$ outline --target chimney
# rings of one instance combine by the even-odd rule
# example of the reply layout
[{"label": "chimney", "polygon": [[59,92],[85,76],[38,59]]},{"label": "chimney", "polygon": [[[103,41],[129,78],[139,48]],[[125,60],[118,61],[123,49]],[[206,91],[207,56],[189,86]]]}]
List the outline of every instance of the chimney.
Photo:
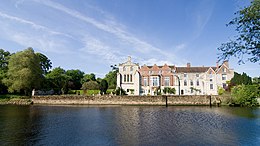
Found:
[{"label": "chimney", "polygon": [[219,63],[217,61],[216,63],[216,67],[218,70],[219,66]]},{"label": "chimney", "polygon": [[187,68],[190,68],[191,66],[191,64],[189,63],[187,63]]},{"label": "chimney", "polygon": [[228,60],[224,60],[226,61],[223,61],[223,65],[224,63],[229,69],[229,65]]}]

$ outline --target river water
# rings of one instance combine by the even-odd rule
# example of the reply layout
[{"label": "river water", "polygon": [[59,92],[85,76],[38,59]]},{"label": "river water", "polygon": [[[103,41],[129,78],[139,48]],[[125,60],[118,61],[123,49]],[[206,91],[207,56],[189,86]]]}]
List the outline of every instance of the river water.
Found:
[{"label": "river water", "polygon": [[89,145],[93,146],[98,145],[139,145],[150,146],[154,145],[158,146],[167,145],[260,145],[260,108],[243,108],[219,107],[181,106],[172,106],[168,107],[152,106],[38,106],[34,105],[30,106],[21,106],[5,105],[0,107],[0,145]]}]

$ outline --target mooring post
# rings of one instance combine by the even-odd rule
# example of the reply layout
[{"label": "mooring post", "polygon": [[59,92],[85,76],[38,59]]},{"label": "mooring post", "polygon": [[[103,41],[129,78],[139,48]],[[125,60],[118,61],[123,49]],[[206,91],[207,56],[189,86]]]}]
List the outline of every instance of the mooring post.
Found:
[{"label": "mooring post", "polygon": [[211,95],[209,96],[210,100],[210,107],[212,107],[211,99]]},{"label": "mooring post", "polygon": [[166,103],[166,107],[168,107],[168,102],[167,104],[168,100],[166,95],[165,97]]}]

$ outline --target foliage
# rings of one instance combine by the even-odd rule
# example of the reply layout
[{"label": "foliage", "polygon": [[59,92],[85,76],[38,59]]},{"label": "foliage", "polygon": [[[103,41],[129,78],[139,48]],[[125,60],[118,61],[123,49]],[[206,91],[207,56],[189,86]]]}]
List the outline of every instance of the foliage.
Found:
[{"label": "foliage", "polygon": [[232,99],[235,104],[240,104],[242,106],[256,106],[260,104],[257,102],[257,98],[260,98],[260,86],[258,85],[239,85],[237,86],[236,86],[231,89],[231,93]]},{"label": "foliage", "polygon": [[42,72],[40,64],[40,61],[38,57],[34,52],[33,48],[29,48],[23,51],[19,52],[18,52],[10,56],[9,62],[8,65],[7,77],[3,81],[8,87],[8,91],[12,93],[16,91],[19,92],[24,91],[25,95],[30,95],[30,92],[35,88],[39,87],[41,79],[42,79]]},{"label": "foliage", "polygon": [[230,56],[234,56],[238,58],[239,59],[239,63],[244,63],[243,58],[246,54],[246,56],[250,62],[256,62],[260,61],[260,8],[260,0],[253,0],[250,6],[244,8],[236,13],[234,14],[238,16],[232,20],[227,26],[234,25],[236,26],[236,30],[239,34],[240,35],[236,36],[235,40],[231,40],[230,42],[224,43],[217,49],[223,52],[219,55],[219,60],[225,60],[230,58]]},{"label": "foliage", "polygon": [[68,84],[68,88],[75,90],[79,90],[82,86],[81,81],[84,75],[84,72],[77,69],[78,70],[75,70],[71,69],[73,70],[68,70],[66,71],[66,75],[70,77]]},{"label": "foliage", "polygon": [[242,75],[238,73],[236,73],[235,71],[234,76],[231,80],[230,83],[231,81],[231,85],[240,85],[244,84],[247,85],[251,85],[252,84],[252,80],[251,77],[249,77],[246,73],[242,73]]},{"label": "foliage", "polygon": [[85,74],[83,78],[82,77],[81,82],[82,84],[89,81],[96,81],[96,78],[94,73],[90,73],[92,74]]},{"label": "foliage", "polygon": [[51,88],[53,88],[56,93],[61,94],[61,93],[64,94],[68,91],[67,84],[70,79],[70,76],[66,75],[66,71],[63,69],[59,67],[55,68],[46,75],[46,79],[50,82],[51,86]]},{"label": "foliage", "polygon": [[40,59],[40,63],[43,74],[47,74],[47,73],[52,67],[52,63],[48,57],[41,53],[36,53],[36,54],[39,58]]},{"label": "foliage", "polygon": [[260,85],[260,75],[259,77],[255,77],[252,79],[252,83],[255,84],[256,84]]},{"label": "foliage", "polygon": [[125,90],[122,88],[118,87],[115,91],[115,94],[118,95],[127,95]]},{"label": "foliage", "polygon": [[105,95],[108,88],[108,83],[104,78],[102,81],[101,79],[100,86],[100,91],[102,95],[104,93]]},{"label": "foliage", "polygon": [[174,88],[166,87],[163,89],[163,93],[166,94],[175,94],[176,93],[176,89]]},{"label": "foliage", "polygon": [[2,81],[5,77],[6,78],[8,67],[8,59],[10,56],[10,52],[6,51],[2,49],[0,49],[0,94],[8,93],[7,92],[7,85],[6,87]]},{"label": "foliage", "polygon": [[218,94],[219,95],[223,95],[223,94],[225,91],[226,90],[222,87],[218,86],[218,92],[217,90]]},{"label": "foliage", "polygon": [[190,87],[190,88],[192,92],[195,91],[195,93],[199,92],[200,94],[201,90],[193,87]]},{"label": "foliage", "polygon": [[96,81],[87,81],[89,82],[85,82],[82,86],[81,89],[86,91],[87,90],[97,90],[101,87],[100,86]]},{"label": "foliage", "polygon": [[107,74],[106,74],[104,79],[108,82],[108,88],[111,89],[115,89],[117,84],[117,75],[118,71],[111,71]]}]

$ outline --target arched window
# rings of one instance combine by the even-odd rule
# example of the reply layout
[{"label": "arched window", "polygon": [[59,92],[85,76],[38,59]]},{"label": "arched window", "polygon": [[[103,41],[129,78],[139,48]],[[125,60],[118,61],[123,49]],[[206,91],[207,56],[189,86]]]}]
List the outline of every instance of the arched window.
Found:
[{"label": "arched window", "polygon": [[187,86],[187,82],[188,81],[184,80],[184,86]]}]

